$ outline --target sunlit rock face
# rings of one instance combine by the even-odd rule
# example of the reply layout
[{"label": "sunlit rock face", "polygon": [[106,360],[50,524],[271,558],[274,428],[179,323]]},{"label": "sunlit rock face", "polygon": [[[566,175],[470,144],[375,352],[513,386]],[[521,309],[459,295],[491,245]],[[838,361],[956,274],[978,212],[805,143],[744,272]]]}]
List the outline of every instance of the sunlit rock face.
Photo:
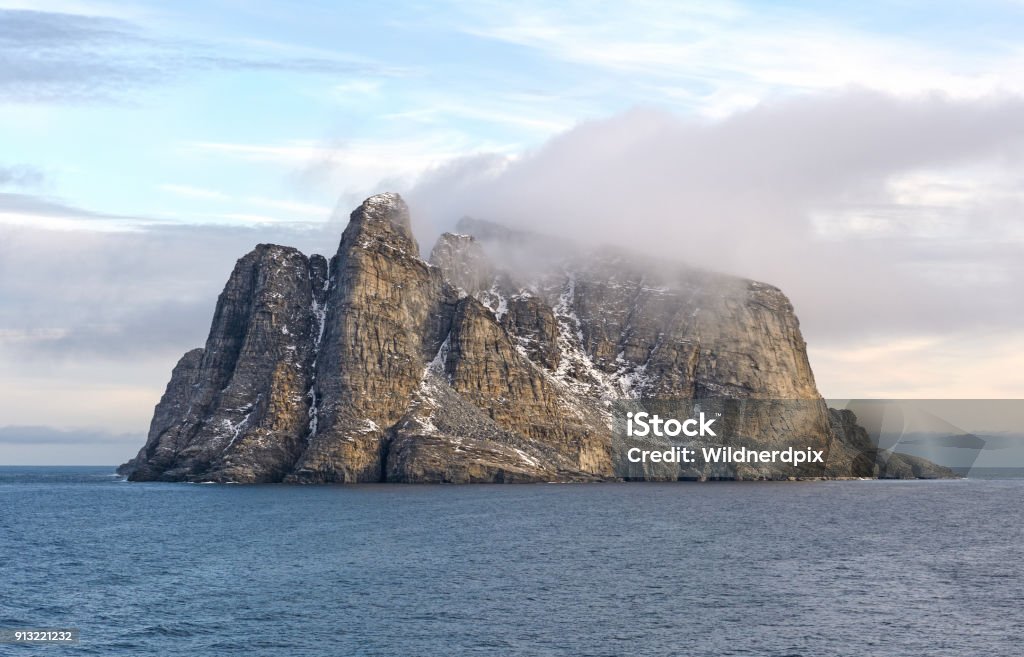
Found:
[{"label": "sunlit rock face", "polygon": [[[613,404],[630,399],[800,400],[800,404],[744,414],[740,427],[761,446],[779,446],[796,435],[807,445],[831,452],[828,466],[800,474],[823,476],[878,476],[879,468],[854,419],[831,414],[818,394],[793,308],[780,290],[762,283],[644,259],[611,249],[583,251],[565,243],[476,220],[462,220],[456,233],[442,234],[425,261],[413,235],[408,207],[396,193],[372,196],[353,212],[332,260],[275,245],[261,245],[239,260],[218,301],[206,347],[188,352],[175,367],[165,393],[155,411],[146,446],[120,470],[134,480],[322,483],[337,482],[495,482],[584,481],[613,478]],[[733,478],[775,478],[770,471],[744,467],[729,472]],[[711,478],[715,473],[698,470],[678,473],[680,478]],[[916,477],[924,470],[907,465],[890,471]]]}]

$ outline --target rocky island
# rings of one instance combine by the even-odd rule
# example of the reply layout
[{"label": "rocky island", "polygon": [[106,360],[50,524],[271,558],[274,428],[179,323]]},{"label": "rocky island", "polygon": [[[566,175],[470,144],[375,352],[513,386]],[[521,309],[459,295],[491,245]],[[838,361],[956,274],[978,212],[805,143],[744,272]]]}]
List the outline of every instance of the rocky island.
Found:
[{"label": "rocky island", "polygon": [[[290,482],[505,482],[590,481],[623,478],[617,463],[615,406],[631,400],[683,400],[750,404],[734,424],[753,446],[777,446],[793,436],[828,453],[825,464],[799,470],[801,477],[952,477],[952,472],[916,457],[878,450],[850,412],[828,409],[816,388],[796,316],[785,294],[771,285],[672,264],[644,262],[616,249],[585,249],[487,222],[463,219],[455,233],[442,235],[425,261],[412,232],[408,207],[396,193],[372,196],[353,212],[331,261],[287,247],[262,243],[238,261],[217,303],[207,343],[181,357],[155,410],[145,447],[118,471],[134,481]],[[708,468],[642,470],[625,479],[775,479],[779,474],[749,466],[722,471]]]}]

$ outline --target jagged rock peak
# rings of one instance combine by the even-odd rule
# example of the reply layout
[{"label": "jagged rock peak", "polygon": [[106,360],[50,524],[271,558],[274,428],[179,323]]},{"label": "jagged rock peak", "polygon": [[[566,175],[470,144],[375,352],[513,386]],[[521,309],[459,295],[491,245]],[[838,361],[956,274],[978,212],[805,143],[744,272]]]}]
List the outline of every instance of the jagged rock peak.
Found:
[{"label": "jagged rock peak", "polygon": [[440,248],[460,248],[477,244],[476,240],[472,235],[456,233],[445,232],[438,238],[438,242],[435,244],[434,251],[436,251]]},{"label": "jagged rock peak", "polygon": [[486,254],[478,241],[471,235],[444,233],[439,238],[432,250],[429,259],[430,264],[440,268],[447,281],[469,294],[474,295],[488,288],[491,284],[494,272]]},{"label": "jagged rock peak", "polygon": [[504,269],[518,270],[524,268],[535,269],[538,263],[558,264],[575,255],[579,255],[580,243],[555,236],[507,226],[500,223],[468,217],[460,218],[456,225],[456,232],[469,235],[488,249],[490,256],[500,255],[501,264]]},{"label": "jagged rock peak", "polygon": [[398,193],[388,192],[368,197],[350,216],[350,221],[344,230],[339,248],[339,254],[345,253],[354,247],[365,249],[375,245],[419,258],[419,247],[413,235],[408,206]]},{"label": "jagged rock peak", "polygon": [[401,232],[411,237],[411,222],[408,206],[398,193],[386,192],[368,198],[349,216],[352,222],[387,222]]},{"label": "jagged rock peak", "polygon": [[466,234],[485,241],[518,242],[541,238],[538,234],[522,230],[514,229],[500,223],[467,216],[463,216],[456,224],[456,229],[461,234]]}]

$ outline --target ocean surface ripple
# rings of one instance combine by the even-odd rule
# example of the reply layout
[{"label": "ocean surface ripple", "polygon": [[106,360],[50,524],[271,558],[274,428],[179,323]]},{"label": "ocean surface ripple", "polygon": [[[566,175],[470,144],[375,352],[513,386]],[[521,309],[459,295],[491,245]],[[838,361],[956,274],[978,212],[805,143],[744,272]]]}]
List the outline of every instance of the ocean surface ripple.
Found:
[{"label": "ocean surface ripple", "polygon": [[[1024,479],[959,481],[455,486],[385,485],[305,487],[162,484],[128,484],[111,475],[111,468],[0,468],[0,627],[79,628],[81,643],[45,649],[47,655],[291,655],[581,655],[796,656],[1021,655],[1019,629],[1024,626]],[[0,654],[39,653],[40,647],[0,645]]]}]

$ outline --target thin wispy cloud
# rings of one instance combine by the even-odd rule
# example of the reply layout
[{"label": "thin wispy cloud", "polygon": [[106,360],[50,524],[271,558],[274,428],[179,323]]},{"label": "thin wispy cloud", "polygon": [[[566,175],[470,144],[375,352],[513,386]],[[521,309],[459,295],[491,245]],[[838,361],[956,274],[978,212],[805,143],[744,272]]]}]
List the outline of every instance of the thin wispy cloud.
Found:
[{"label": "thin wispy cloud", "polygon": [[189,185],[165,183],[158,186],[160,190],[184,197],[188,198],[219,201],[229,199],[228,195],[218,191]]},{"label": "thin wispy cloud", "polygon": [[15,445],[66,445],[79,444],[83,442],[128,444],[139,439],[139,434],[116,434],[90,429],[63,430],[45,426],[31,425],[27,426],[0,426],[0,444]]},{"label": "thin wispy cloud", "polygon": [[733,5],[722,11],[709,12],[691,2],[625,2],[590,13],[579,3],[548,4],[532,2],[481,6],[478,11],[470,11],[460,27],[466,33],[538,51],[548,57],[587,68],[639,78],[639,83],[659,99],[680,102],[710,114],[721,115],[772,94],[831,90],[857,85],[900,95],[937,90],[959,96],[976,96],[994,92],[1024,91],[1024,85],[1017,74],[1024,59],[1024,51],[1015,40],[992,40],[969,50],[948,48],[948,42],[917,40],[894,33],[882,34],[844,25],[840,21],[794,7],[774,8]]},{"label": "thin wispy cloud", "polygon": [[336,75],[365,74],[391,75],[397,71],[364,59],[336,54],[329,56],[284,55],[280,53],[266,53],[266,48],[250,50],[214,43],[162,36],[125,19],[69,13],[45,12],[20,9],[0,9],[0,51],[5,63],[0,69],[0,101],[58,103],[119,100],[135,90],[210,71],[254,71]]},{"label": "thin wispy cloud", "polygon": [[[175,196],[207,203],[212,203],[223,211],[207,212],[205,217],[218,217],[243,221],[247,218],[254,223],[302,221],[324,222],[332,215],[333,207],[286,199],[277,199],[260,196],[249,196],[237,197],[211,189],[190,185],[165,183],[158,186],[159,190]],[[247,208],[248,212],[224,211],[223,208]],[[268,214],[253,214],[252,209],[257,209]],[[194,223],[198,221],[196,217],[184,217]]]},{"label": "thin wispy cloud", "polygon": [[42,171],[37,168],[26,165],[14,165],[12,166],[0,166],[0,187],[20,188],[21,189],[38,187],[43,184],[45,177]]},{"label": "thin wispy cloud", "polygon": [[0,193],[0,225],[18,226],[36,229],[107,232],[130,231],[138,230],[142,226],[157,220],[139,217],[99,213],[76,207],[59,200],[33,194],[17,193]]},{"label": "thin wispy cloud", "polygon": [[185,145],[187,149],[219,157],[278,167],[283,171],[288,171],[300,187],[330,187],[347,204],[351,204],[385,186],[407,188],[424,172],[472,152],[514,153],[514,146],[491,142],[469,143],[462,135],[443,130],[417,139],[356,139],[333,142],[296,141],[276,144],[203,142]]}]

